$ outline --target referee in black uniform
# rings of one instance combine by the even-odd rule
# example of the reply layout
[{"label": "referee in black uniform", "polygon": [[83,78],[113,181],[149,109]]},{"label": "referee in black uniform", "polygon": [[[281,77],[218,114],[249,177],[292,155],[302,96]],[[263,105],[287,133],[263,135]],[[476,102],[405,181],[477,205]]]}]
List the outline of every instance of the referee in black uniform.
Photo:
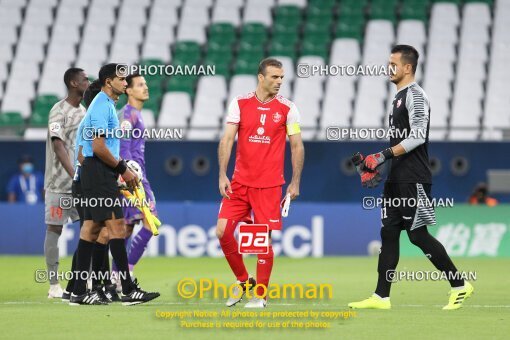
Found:
[{"label": "referee in black uniform", "polygon": [[[91,270],[93,274],[98,278],[102,273],[104,284],[104,292],[102,285],[98,284],[98,280],[93,280],[92,289],[96,291],[101,299],[111,302],[116,302],[121,300],[116,291],[116,287],[112,284],[107,275],[110,273],[109,264],[109,260],[108,237],[106,228],[102,228],[93,249]],[[81,172],[81,165],[84,160],[82,153],[83,131],[83,127],[81,123],[77,133],[75,145],[75,172],[72,184],[72,195],[77,201],[75,207],[77,209],[80,219],[80,229],[83,225],[84,219],[84,207],[80,206],[80,201],[83,197],[80,178]],[[83,95],[84,106],[88,108],[95,97],[101,90],[101,86],[98,79],[89,84],[89,86]],[[62,301],[69,302],[72,293],[74,288],[75,279],[73,276],[68,282],[67,286],[62,295]],[[71,272],[77,272],[76,265],[77,251],[75,251],[72,258]]]},{"label": "referee in black uniform", "polygon": [[384,188],[383,197],[384,201],[381,214],[382,222],[381,234],[382,244],[379,257],[377,286],[374,295],[364,301],[349,303],[350,308],[366,308],[391,309],[389,297],[391,284],[399,259],[399,242],[401,230],[405,230],[411,242],[422,250],[436,268],[445,274],[451,286],[449,303],[442,309],[449,310],[460,308],[465,299],[473,293],[473,286],[463,279],[448,255],[443,245],[428,232],[427,226],[436,224],[434,208],[430,202],[432,180],[428,156],[428,145],[430,110],[429,101],[424,91],[415,81],[415,76],[419,55],[414,47],[407,45],[397,45],[392,48],[389,63],[392,69],[390,79],[397,87],[397,92],[392,103],[392,111],[389,117],[389,126],[392,131],[389,148],[381,152],[367,156],[363,162],[365,168],[374,171],[383,163],[391,159],[391,167]]},{"label": "referee in black uniform", "polygon": [[[78,273],[69,305],[93,305],[108,304],[94,290],[86,292],[86,277],[89,270],[93,248],[102,226],[108,229],[110,250],[119,270],[122,286],[122,295],[121,300],[124,305],[132,305],[147,302],[158,297],[160,293],[153,293],[145,292],[132,281],[129,274],[127,255],[124,243],[126,229],[121,206],[114,203],[119,199],[119,191],[117,185],[117,179],[120,174],[131,189],[136,186],[138,180],[133,172],[128,169],[126,162],[119,157],[120,141],[115,132],[119,127],[119,122],[115,108],[115,104],[119,96],[124,93],[127,86],[125,77],[117,74],[118,64],[111,64],[103,65],[99,72],[99,81],[101,85],[101,91],[96,96],[89,107],[83,122],[83,132],[82,153],[84,157],[81,173],[81,182],[83,194],[85,199],[84,214],[84,224],[80,231],[80,238],[77,251],[77,269]],[[109,202],[115,204],[105,205]]]}]

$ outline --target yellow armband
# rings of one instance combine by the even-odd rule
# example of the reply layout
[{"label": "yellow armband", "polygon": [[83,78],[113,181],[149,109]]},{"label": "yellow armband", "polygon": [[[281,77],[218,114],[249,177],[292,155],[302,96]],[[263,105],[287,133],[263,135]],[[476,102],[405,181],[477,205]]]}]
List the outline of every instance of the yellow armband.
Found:
[{"label": "yellow armband", "polygon": [[294,123],[286,125],[287,133],[288,136],[292,135],[297,134],[301,132],[300,127],[298,123]]}]

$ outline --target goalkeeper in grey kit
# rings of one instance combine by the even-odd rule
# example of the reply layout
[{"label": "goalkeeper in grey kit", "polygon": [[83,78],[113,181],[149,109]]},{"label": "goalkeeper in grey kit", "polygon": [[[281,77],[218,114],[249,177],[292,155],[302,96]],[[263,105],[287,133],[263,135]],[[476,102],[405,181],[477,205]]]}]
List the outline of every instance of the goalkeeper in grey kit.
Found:
[{"label": "goalkeeper in grey kit", "polygon": [[[365,158],[361,155],[352,159],[360,175],[363,187],[375,187],[381,180],[378,167],[389,160],[391,164],[383,192],[383,205],[381,213],[382,223],[381,233],[382,245],[379,256],[378,267],[378,281],[374,294],[367,299],[349,304],[351,308],[391,309],[390,288],[399,259],[399,241],[401,231],[405,230],[411,242],[420,248],[438,270],[445,273],[451,286],[449,302],[443,309],[452,310],[460,308],[465,300],[472,295],[474,288],[469,282],[464,281],[441,243],[430,234],[427,226],[436,224],[434,208],[430,202],[431,197],[432,175],[429,167],[428,144],[430,109],[429,101],[424,91],[414,80],[419,56],[415,48],[408,45],[397,45],[392,48],[389,63],[396,71],[391,73],[390,79],[397,87],[397,92],[393,100],[389,120],[389,126],[394,131],[399,130],[405,134],[394,133],[390,139],[390,147],[380,152],[369,155]],[[399,206],[392,206],[391,202],[400,201]]]}]

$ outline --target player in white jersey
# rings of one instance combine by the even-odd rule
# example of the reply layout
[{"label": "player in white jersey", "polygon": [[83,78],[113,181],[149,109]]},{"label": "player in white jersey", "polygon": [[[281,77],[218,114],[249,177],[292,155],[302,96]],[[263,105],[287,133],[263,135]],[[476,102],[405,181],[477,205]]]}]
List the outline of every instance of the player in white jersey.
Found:
[{"label": "player in white jersey", "polygon": [[64,75],[64,82],[67,88],[67,94],[66,98],[56,103],[49,113],[48,133],[46,143],[45,187],[45,222],[47,226],[44,249],[50,287],[47,298],[61,298],[63,292],[56,275],[58,270],[59,258],[58,240],[64,225],[70,220],[76,222],[79,218],[76,208],[61,207],[61,202],[71,201],[72,179],[74,172],[73,162],[74,158],[74,145],[79,124],[85,114],[86,110],[81,103],[83,95],[89,84],[87,76],[83,69],[77,68],[69,68]]}]

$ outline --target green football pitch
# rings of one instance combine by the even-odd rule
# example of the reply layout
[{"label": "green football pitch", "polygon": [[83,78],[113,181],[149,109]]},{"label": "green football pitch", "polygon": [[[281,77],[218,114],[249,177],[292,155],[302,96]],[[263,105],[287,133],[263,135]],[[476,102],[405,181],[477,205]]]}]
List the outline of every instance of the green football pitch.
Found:
[{"label": "green football pitch", "polygon": [[[440,308],[447,303],[449,287],[446,281],[401,281],[392,286],[392,310],[361,310],[348,314],[347,303],[367,298],[375,289],[376,257],[330,257],[318,259],[301,259],[277,258],[273,270],[272,283],[287,284],[330,284],[333,288],[331,299],[272,299],[264,311],[250,311],[253,315],[245,314],[244,301],[229,309],[224,306],[224,299],[215,299],[210,296],[202,300],[181,298],[177,292],[178,282],[184,278],[211,279],[226,285],[233,283],[233,277],[224,259],[198,258],[144,258],[137,267],[135,273],[144,289],[160,291],[162,297],[147,304],[127,307],[117,304],[106,306],[70,306],[60,301],[46,299],[47,283],[35,283],[35,271],[45,268],[44,257],[19,257],[1,256],[0,267],[4,276],[0,289],[0,338],[7,339],[76,339],[80,338],[127,339],[139,338],[150,339],[166,338],[171,339],[220,339],[231,337],[242,339],[346,339],[438,339],[508,339],[510,331],[510,259],[455,259],[459,270],[476,272],[475,295],[466,301],[462,310],[444,311]],[[424,258],[401,258],[398,271],[433,271],[432,265]],[[246,262],[250,273],[255,273],[255,258],[248,258]],[[61,261],[60,270],[69,270],[70,257]],[[180,311],[180,318],[161,318]],[[319,315],[315,320],[311,318],[312,314]],[[298,316],[292,312],[303,312]],[[342,316],[335,319],[331,315]]]}]

